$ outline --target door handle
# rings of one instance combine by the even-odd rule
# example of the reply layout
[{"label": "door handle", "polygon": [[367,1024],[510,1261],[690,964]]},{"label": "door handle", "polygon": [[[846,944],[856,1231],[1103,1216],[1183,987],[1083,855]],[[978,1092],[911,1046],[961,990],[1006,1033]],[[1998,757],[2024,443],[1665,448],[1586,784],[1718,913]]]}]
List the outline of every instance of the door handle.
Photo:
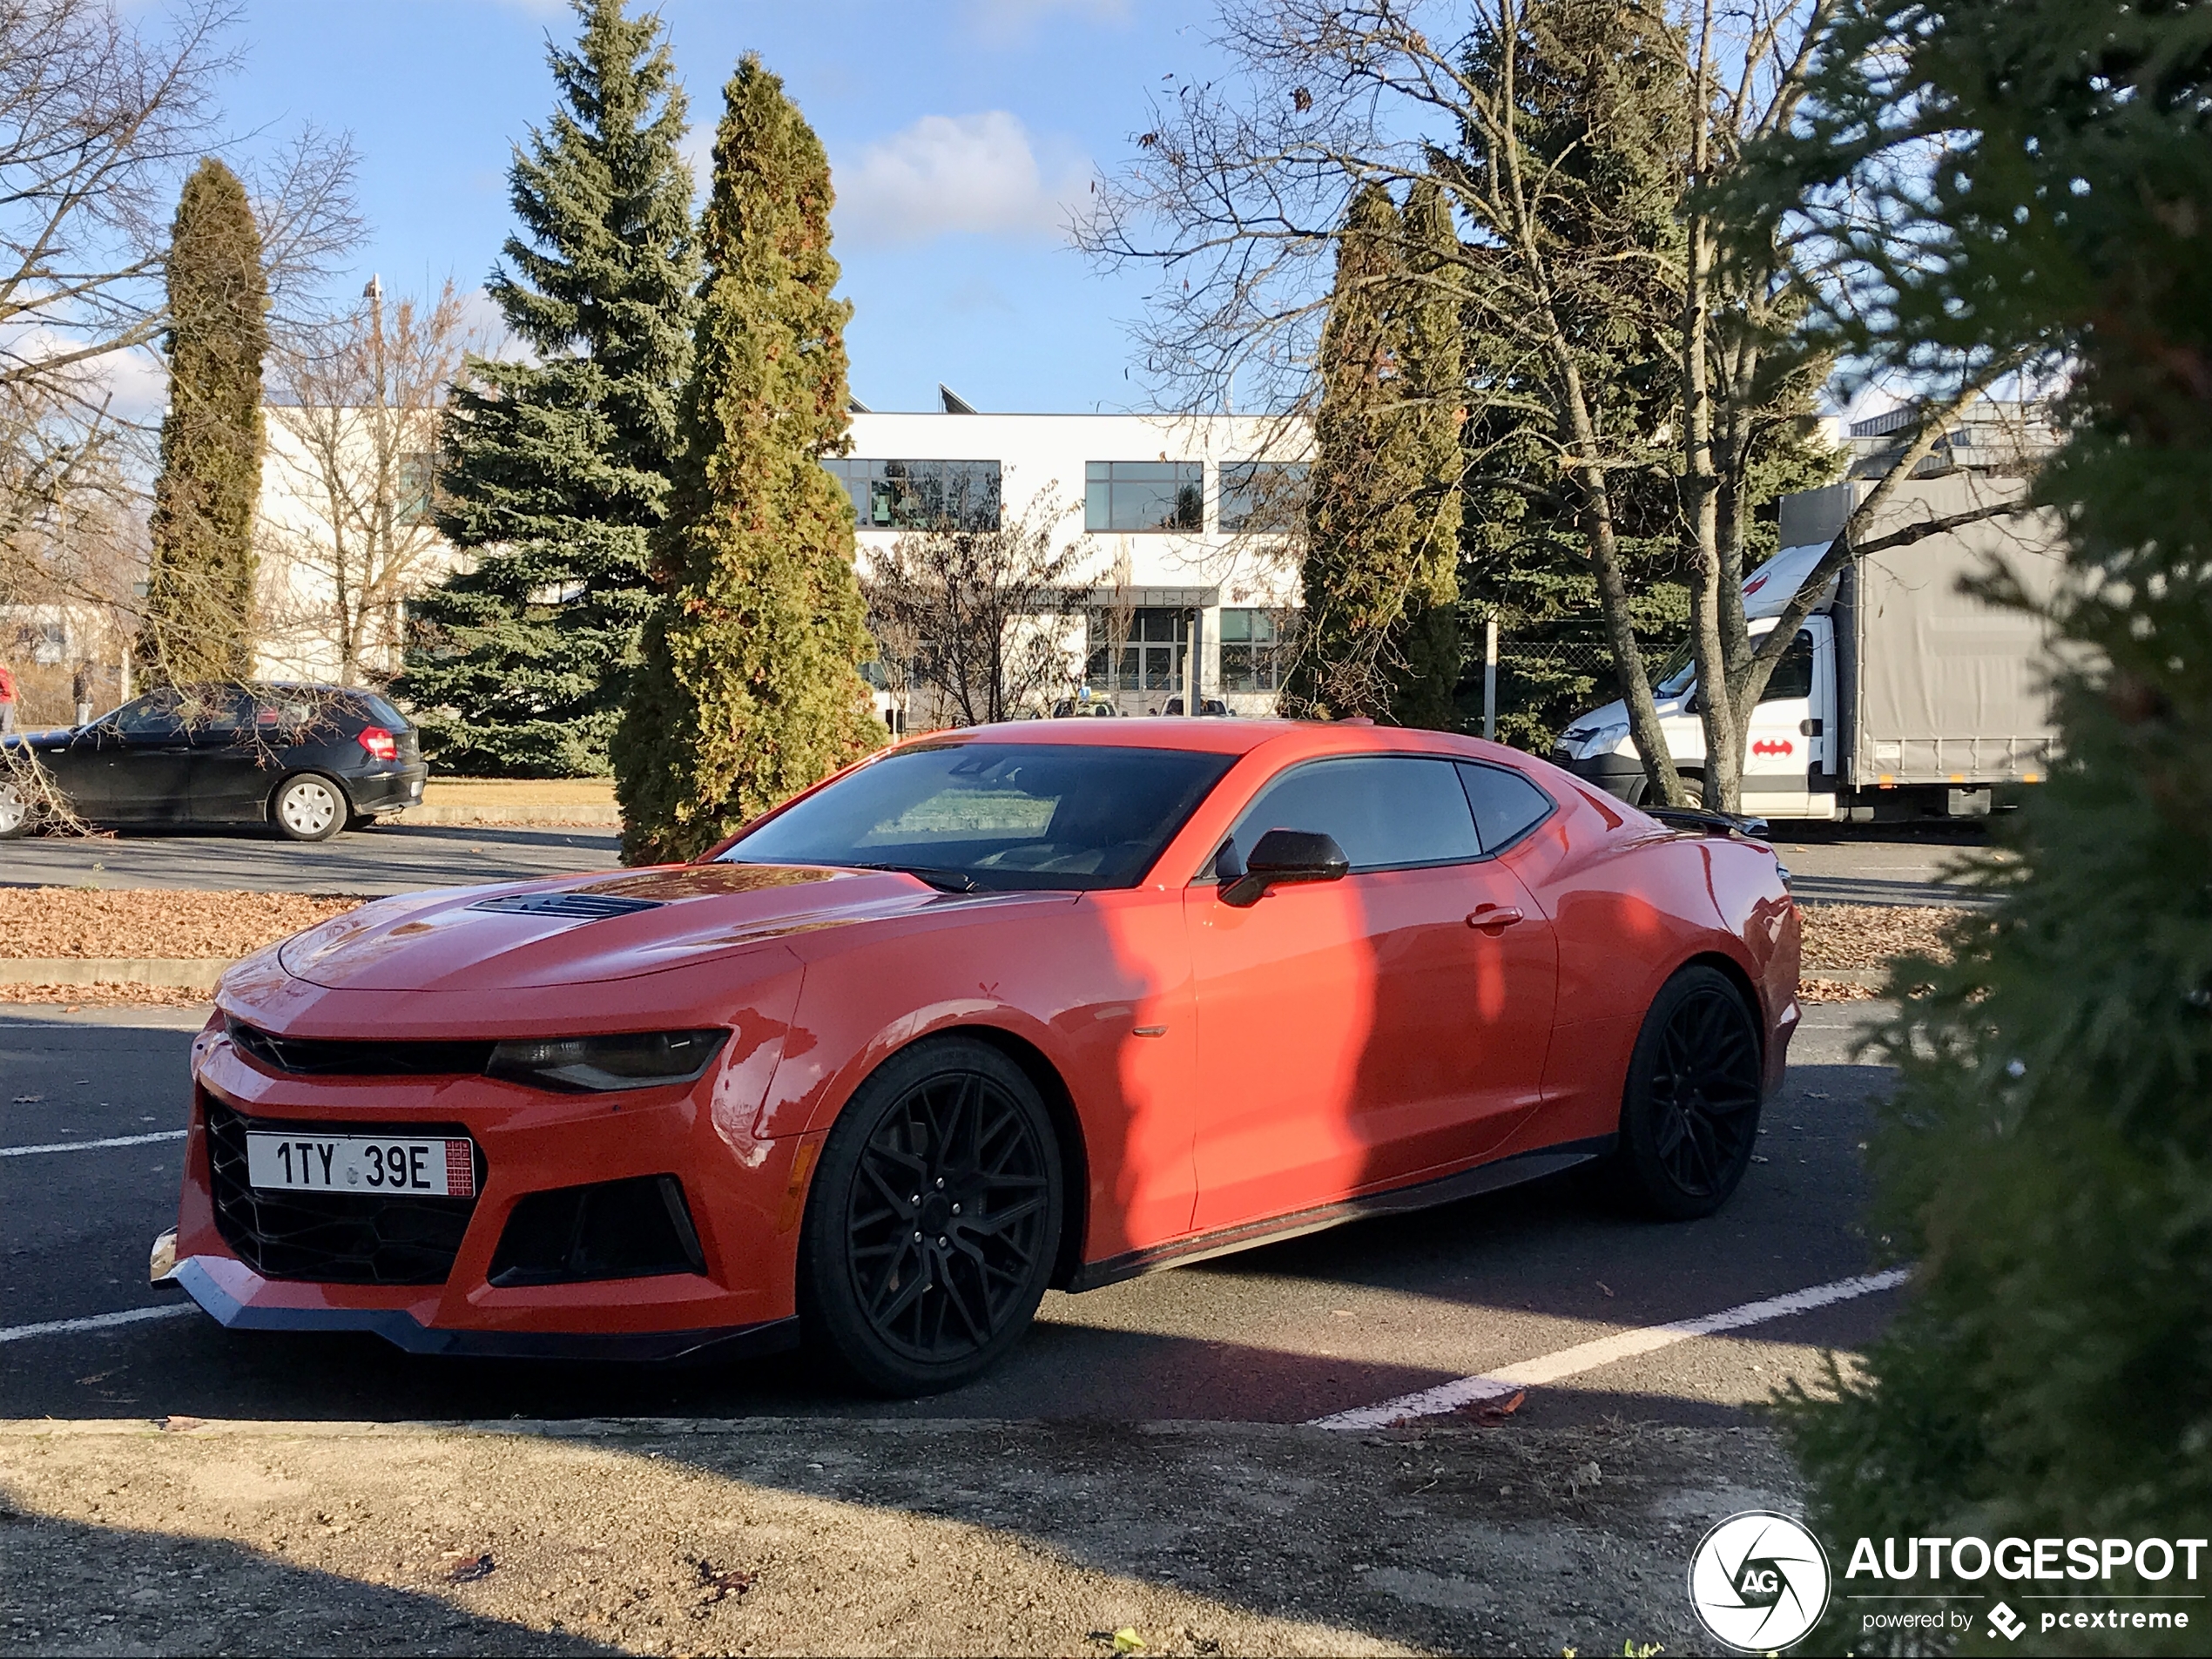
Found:
[{"label": "door handle", "polygon": [[1493,933],[1501,932],[1503,928],[1524,920],[1524,913],[1517,907],[1487,903],[1480,906],[1465,918],[1468,927]]}]

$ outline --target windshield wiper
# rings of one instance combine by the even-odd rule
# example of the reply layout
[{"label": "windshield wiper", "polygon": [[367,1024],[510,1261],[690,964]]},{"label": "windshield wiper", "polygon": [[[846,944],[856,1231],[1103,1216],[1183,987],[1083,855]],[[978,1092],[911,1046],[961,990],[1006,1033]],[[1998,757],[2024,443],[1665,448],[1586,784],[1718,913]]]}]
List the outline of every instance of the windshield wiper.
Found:
[{"label": "windshield wiper", "polygon": [[856,864],[849,867],[888,871],[909,874],[940,891],[966,894],[982,890],[974,880],[964,873],[954,870],[900,864]]}]

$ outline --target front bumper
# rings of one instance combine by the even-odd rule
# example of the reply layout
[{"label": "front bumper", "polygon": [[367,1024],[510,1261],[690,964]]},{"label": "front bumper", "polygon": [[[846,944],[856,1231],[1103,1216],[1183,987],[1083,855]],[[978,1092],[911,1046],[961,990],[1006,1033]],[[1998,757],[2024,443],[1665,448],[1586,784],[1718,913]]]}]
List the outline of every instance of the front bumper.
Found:
[{"label": "front bumper", "polygon": [[1581,759],[1568,759],[1562,749],[1554,749],[1549,759],[1558,765],[1629,805],[1641,805],[1647,781],[1641,760],[1635,755],[1613,752]]},{"label": "front bumper", "polygon": [[[367,1332],[415,1353],[661,1359],[704,1352],[757,1352],[788,1345],[795,1335],[794,1256],[807,1157],[803,1137],[752,1138],[752,1109],[717,1111],[718,1067],[697,1083],[608,1096],[550,1095],[482,1076],[342,1078],[277,1073],[248,1058],[216,1027],[195,1043],[193,1098],[176,1241],[174,1280],[210,1315],[231,1329]],[[269,1259],[239,1214],[232,1176],[216,1177],[209,1119],[228,1112],[253,1125],[312,1126],[333,1134],[421,1125],[422,1133],[464,1130],[479,1150],[480,1186],[442,1280],[435,1283],[339,1282],[256,1267]],[[535,1192],[666,1174],[681,1180],[705,1270],[545,1283],[491,1284],[494,1256],[518,1203]]]}]

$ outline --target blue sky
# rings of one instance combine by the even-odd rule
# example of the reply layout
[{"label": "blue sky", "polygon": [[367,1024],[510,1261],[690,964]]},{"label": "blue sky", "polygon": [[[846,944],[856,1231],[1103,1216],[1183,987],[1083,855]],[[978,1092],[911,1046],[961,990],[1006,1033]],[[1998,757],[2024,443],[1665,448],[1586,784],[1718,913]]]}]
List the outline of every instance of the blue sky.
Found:
[{"label": "blue sky", "polygon": [[[833,229],[855,317],[848,335],[855,395],[875,408],[933,408],[941,379],[985,410],[1085,410],[1147,406],[1148,394],[1125,323],[1140,313],[1150,280],[1143,273],[1103,275],[1066,244],[1061,227],[1096,165],[1118,166],[1143,118],[1145,91],[1204,64],[1206,10],[1139,0],[940,0],[935,3],[667,0],[660,6],[691,102],[696,156],[703,159],[727,76],[747,49],[777,71],[829,150],[840,199]],[[360,195],[372,233],[354,280],[378,271],[388,290],[424,291],[450,275],[465,290],[482,282],[511,228],[505,180],[511,145],[553,107],[545,37],[573,38],[574,19],[563,0],[250,0],[236,36],[246,59],[225,93],[230,122],[253,150],[312,123],[350,132],[361,155]]]}]

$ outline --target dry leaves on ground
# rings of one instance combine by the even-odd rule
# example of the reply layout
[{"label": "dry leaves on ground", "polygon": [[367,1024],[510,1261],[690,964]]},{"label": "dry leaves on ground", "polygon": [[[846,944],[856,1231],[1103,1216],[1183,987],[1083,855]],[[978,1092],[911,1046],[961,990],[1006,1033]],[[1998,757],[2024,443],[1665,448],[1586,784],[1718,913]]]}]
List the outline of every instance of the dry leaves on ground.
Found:
[{"label": "dry leaves on ground", "polygon": [[0,958],[232,960],[360,906],[358,898],[233,891],[0,887]]},{"label": "dry leaves on ground", "polygon": [[1803,958],[1809,978],[1821,968],[1863,970],[1885,969],[1892,957],[1904,954],[1921,954],[1945,960],[1948,954],[1940,940],[1943,928],[1965,913],[1957,907],[1816,903],[1799,906],[1804,923]]},{"label": "dry leaves on ground", "polygon": [[84,1006],[198,1007],[207,1004],[211,997],[206,992],[174,987],[106,981],[92,984],[26,984],[0,983],[0,1005],[58,1004],[67,1012]]}]

